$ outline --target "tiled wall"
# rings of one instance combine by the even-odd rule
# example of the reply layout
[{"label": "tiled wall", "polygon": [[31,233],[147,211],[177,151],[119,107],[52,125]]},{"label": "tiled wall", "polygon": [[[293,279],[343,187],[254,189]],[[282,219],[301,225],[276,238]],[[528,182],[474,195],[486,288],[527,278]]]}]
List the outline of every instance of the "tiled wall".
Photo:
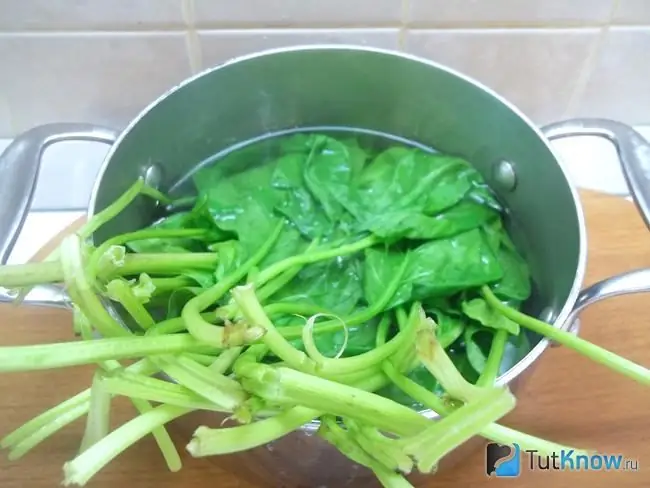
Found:
[{"label": "tiled wall", "polygon": [[498,90],[540,124],[569,116],[584,115],[616,118],[632,124],[650,124],[650,0],[109,0],[0,0],[0,137],[12,135],[38,124],[56,121],[87,121],[122,127],[156,96],[191,74],[234,56],[266,48],[308,43],[356,43],[403,50],[448,64]]}]

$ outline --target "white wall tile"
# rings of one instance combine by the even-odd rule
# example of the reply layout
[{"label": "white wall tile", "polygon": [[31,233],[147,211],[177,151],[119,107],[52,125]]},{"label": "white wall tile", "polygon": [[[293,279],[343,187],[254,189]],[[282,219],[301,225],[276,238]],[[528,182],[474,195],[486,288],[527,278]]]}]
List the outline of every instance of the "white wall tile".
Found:
[{"label": "white wall tile", "polygon": [[636,27],[626,28],[611,28],[598,55],[583,96],[578,106],[577,115],[613,118],[632,124],[650,124],[650,65],[647,61],[650,50],[650,27]]},{"label": "white wall tile", "polygon": [[288,29],[284,30],[240,30],[200,31],[199,36],[201,43],[204,69],[221,63],[234,57],[251,53],[261,50],[304,44],[326,43],[331,44],[356,44],[391,49],[398,49],[398,29]]},{"label": "white wall tile", "polygon": [[478,80],[507,98],[537,123],[544,124],[560,118],[566,109],[583,65],[600,30],[594,29],[497,29],[493,30],[415,30],[407,32],[406,43],[407,51],[446,65]]},{"label": "white wall tile", "polygon": [[401,16],[401,0],[283,0],[274,1],[264,0],[195,0],[195,24],[199,27],[212,27],[217,25],[248,24],[258,27],[265,27],[317,25],[337,26],[342,25],[369,26],[378,24],[399,23]]},{"label": "white wall tile", "polygon": [[613,19],[613,23],[630,24],[650,24],[650,0],[619,0]]},{"label": "white wall tile", "polygon": [[133,29],[171,27],[180,27],[184,25],[181,0],[62,0],[2,0],[0,11],[0,30],[59,30],[72,29],[81,30],[104,29]]},{"label": "white wall tile", "polygon": [[21,131],[38,124],[49,122],[93,122],[121,128],[143,108],[178,82],[190,75],[188,57],[186,53],[184,33],[96,33],[92,34],[0,34],[0,56],[3,74],[0,78],[0,91],[7,99],[16,131]]},{"label": "white wall tile", "polygon": [[480,23],[486,23],[497,24],[501,26],[515,25],[566,24],[593,24],[607,21],[613,6],[613,0],[468,0],[410,0],[409,22],[413,25],[453,23],[466,25]]},{"label": "white wall tile", "polygon": [[0,138],[11,136],[13,131],[12,128],[11,118],[8,104],[6,96],[0,92]]}]

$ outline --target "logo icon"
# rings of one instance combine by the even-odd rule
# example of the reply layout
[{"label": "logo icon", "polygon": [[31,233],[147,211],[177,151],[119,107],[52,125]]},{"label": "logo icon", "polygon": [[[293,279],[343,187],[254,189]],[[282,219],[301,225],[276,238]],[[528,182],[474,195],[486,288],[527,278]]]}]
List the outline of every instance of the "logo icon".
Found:
[{"label": "logo icon", "polygon": [[489,476],[495,475],[497,477],[516,477],[520,475],[521,466],[520,457],[520,448],[518,444],[510,445],[506,445],[495,443],[489,443],[486,447],[486,474]]}]

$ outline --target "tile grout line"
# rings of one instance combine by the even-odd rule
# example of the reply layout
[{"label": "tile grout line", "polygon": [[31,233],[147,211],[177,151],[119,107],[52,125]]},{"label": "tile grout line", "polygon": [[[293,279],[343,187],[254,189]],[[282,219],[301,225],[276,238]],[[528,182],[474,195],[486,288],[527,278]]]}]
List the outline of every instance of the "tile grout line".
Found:
[{"label": "tile grout line", "polygon": [[182,0],[182,11],[187,30],[186,31],[186,48],[192,73],[195,74],[201,71],[203,66],[202,53],[200,40],[195,25],[195,9],[194,0]]},{"label": "tile grout line", "polygon": [[[559,23],[555,24],[539,23],[455,23],[449,22],[411,23],[408,18],[396,23],[357,24],[315,24],[305,23],[292,26],[284,25],[258,25],[246,23],[229,23],[206,25],[197,28],[193,18],[188,18],[192,25],[157,25],[144,28],[120,28],[116,26],[91,29],[86,28],[53,29],[0,30],[0,36],[4,37],[55,36],[93,35],[114,34],[120,35],[139,34],[151,34],[180,33],[186,31],[189,27],[196,31],[276,31],[280,32],[285,31],[335,30],[339,31],[356,30],[383,30],[396,29],[419,30],[452,30],[475,31],[526,31],[530,30],[539,31],[587,30],[605,27],[613,27],[619,29],[649,29],[650,25],[646,23],[632,24],[621,23],[613,24],[606,22],[582,23]],[[184,16],[194,15],[192,0],[182,0]],[[403,0],[404,4],[408,10],[409,0]]]},{"label": "tile grout line", "polygon": [[563,115],[565,119],[575,116],[579,104],[582,100],[588,84],[595,70],[596,64],[609,33],[614,15],[621,0],[613,0],[612,4],[606,24],[602,27],[596,39],[594,40],[593,45],[584,63],[572,94],[567,105]]},{"label": "tile grout line", "polygon": [[402,0],[401,5],[400,22],[398,34],[398,49],[402,50],[406,50],[406,38],[410,13],[410,0]]}]

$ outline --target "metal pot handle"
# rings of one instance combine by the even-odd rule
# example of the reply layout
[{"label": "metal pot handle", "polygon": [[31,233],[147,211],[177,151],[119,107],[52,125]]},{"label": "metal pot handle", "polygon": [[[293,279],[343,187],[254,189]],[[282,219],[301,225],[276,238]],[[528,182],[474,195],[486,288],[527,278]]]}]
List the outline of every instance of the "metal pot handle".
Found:
[{"label": "metal pot handle", "polygon": [[[578,136],[599,136],[607,139],[614,144],[620,160],[623,173],[633,199],[647,227],[650,228],[650,144],[644,137],[631,127],[620,122],[607,119],[589,118],[576,118],[545,125],[541,130],[549,140]],[[577,334],[579,327],[578,316],[583,309],[596,302],[616,296],[650,291],[650,269],[640,269],[621,274],[605,279],[582,290],[567,321],[570,325],[569,330]]]},{"label": "metal pot handle", "polygon": [[[0,195],[2,195],[2,204],[0,208],[0,265],[5,265],[22,229],[30,208],[37,182],[42,156],[46,148],[54,143],[66,141],[88,141],[101,142],[111,145],[118,139],[119,132],[113,129],[85,123],[54,123],[35,127],[16,137],[0,156]],[[26,303],[45,305],[61,305],[65,295],[55,286],[35,287],[25,300]],[[10,295],[0,290],[0,302],[13,300]]]}]

